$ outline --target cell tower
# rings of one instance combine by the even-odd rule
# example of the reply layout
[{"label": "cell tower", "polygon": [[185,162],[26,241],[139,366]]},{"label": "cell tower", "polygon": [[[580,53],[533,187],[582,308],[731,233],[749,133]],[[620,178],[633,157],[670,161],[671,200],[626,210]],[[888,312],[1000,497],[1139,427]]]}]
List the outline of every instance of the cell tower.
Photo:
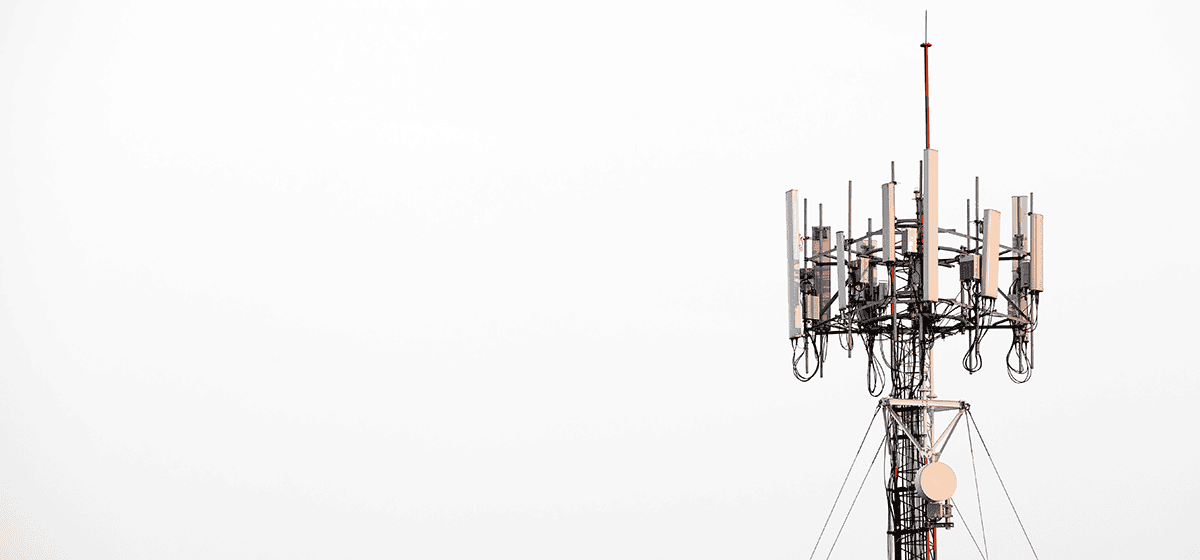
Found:
[{"label": "cell tower", "polygon": [[[929,99],[929,41],[920,44],[924,52],[926,136],[913,217],[897,216],[895,163],[889,180],[881,186],[882,210],[880,229],[873,229],[869,218],[863,235],[853,236],[852,189],[848,187],[847,228],[832,233],[819,208],[817,227],[808,228],[808,202],[795,190],[787,191],[789,334],[793,349],[793,374],[803,382],[822,375],[831,336],[837,337],[841,347],[851,352],[857,336],[867,356],[867,388],[872,396],[881,396],[890,378],[891,392],[880,400],[876,413],[884,416],[888,460],[885,487],[888,509],[888,557],[894,560],[937,559],[936,529],[954,526],[950,498],[957,484],[953,471],[939,459],[951,434],[970,406],[963,400],[939,400],[935,392],[932,358],[935,341],[954,335],[967,335],[968,348],[961,364],[971,374],[982,368],[981,341],[992,330],[1010,330],[1012,341],[1006,358],[1010,378],[1019,384],[1029,380],[1033,366],[1033,333],[1037,325],[1039,296],[1042,290],[1042,215],[1032,212],[1033,195],[1012,197],[1011,246],[1001,241],[1001,211],[991,209],[979,210],[979,178],[975,179],[974,215],[970,198],[966,200],[966,231],[941,227],[939,215],[938,152],[930,147]],[[940,297],[939,284],[952,282],[957,267],[958,294],[951,298]],[[935,430],[934,415],[940,412],[955,413],[940,432]],[[1000,284],[1002,260],[1012,269],[1006,290]]]}]

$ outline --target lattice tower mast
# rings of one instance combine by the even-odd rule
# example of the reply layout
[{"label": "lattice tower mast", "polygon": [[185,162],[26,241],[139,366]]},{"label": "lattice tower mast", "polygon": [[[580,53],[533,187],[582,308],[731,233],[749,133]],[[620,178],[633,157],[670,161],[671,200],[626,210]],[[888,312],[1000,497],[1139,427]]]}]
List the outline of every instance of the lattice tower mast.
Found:
[{"label": "lattice tower mast", "polygon": [[[938,219],[938,153],[930,147],[929,92],[929,47],[928,39],[921,45],[925,58],[926,145],[920,167],[914,218],[901,218],[895,214],[895,166],[893,161],[890,181],[882,185],[882,227],[873,231],[870,218],[864,236],[853,237],[852,184],[848,186],[848,228],[832,236],[819,207],[818,225],[809,229],[807,201],[795,190],[787,191],[789,332],[793,348],[793,374],[803,382],[822,376],[830,336],[837,337],[840,346],[851,354],[857,337],[867,354],[867,391],[879,397],[890,379],[891,392],[878,403],[885,416],[888,466],[884,485],[888,508],[888,558],[896,560],[937,559],[937,528],[953,527],[950,497],[957,483],[952,470],[938,460],[953,430],[969,406],[965,401],[937,400],[931,357],[936,339],[966,334],[969,343],[962,367],[972,374],[982,367],[980,347],[984,335],[993,330],[1010,330],[1012,340],[1006,360],[1011,380],[1022,383],[1029,379],[1033,366],[1033,338],[1042,283],[1042,216],[1032,212],[1032,195],[1012,197],[1012,246],[1000,244],[1000,211],[989,208],[980,213],[978,177],[975,182],[974,220],[970,198],[966,201],[966,231],[940,227]],[[958,269],[958,294],[950,298],[940,297],[939,274],[942,268]],[[1003,290],[998,284],[1001,261],[1011,261],[1011,283]],[[936,439],[934,413],[956,412]],[[958,247],[939,245],[942,241],[959,242]]]}]

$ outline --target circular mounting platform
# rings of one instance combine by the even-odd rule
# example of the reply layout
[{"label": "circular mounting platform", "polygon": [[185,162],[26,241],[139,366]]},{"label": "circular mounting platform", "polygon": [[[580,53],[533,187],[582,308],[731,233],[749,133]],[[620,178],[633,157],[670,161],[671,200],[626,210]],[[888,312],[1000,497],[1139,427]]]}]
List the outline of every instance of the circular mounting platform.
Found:
[{"label": "circular mounting platform", "polygon": [[931,501],[943,501],[951,497],[956,488],[956,477],[953,471],[948,465],[934,461],[920,468],[917,473],[916,485],[918,494]]}]

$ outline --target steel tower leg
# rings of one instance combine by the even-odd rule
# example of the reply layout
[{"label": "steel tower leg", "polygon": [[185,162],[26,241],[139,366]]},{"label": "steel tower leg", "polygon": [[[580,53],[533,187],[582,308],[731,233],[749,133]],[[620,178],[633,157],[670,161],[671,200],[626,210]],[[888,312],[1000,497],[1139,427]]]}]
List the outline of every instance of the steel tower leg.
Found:
[{"label": "steel tower leg", "polygon": [[[918,444],[925,447],[931,443],[932,425],[932,414],[929,408],[918,406],[894,406],[895,417],[886,415],[886,435],[890,466],[885,482],[888,510],[889,557],[893,560],[936,560],[936,552],[932,546],[932,524],[928,517],[926,500],[916,492],[916,474],[925,462]],[[908,333],[902,331],[892,356],[893,380],[892,399],[926,399],[930,397],[930,358],[925,334],[920,326],[915,325]]]},{"label": "steel tower leg", "polygon": [[[927,534],[930,530],[926,509],[926,501],[916,493],[916,473],[923,465],[922,455],[914,443],[890,417],[887,422],[887,440],[891,467],[885,486],[887,492],[891,556],[894,560],[933,559],[928,553]],[[913,406],[896,407],[895,412],[906,429],[923,444],[928,441],[928,433],[925,429],[924,408]]]}]

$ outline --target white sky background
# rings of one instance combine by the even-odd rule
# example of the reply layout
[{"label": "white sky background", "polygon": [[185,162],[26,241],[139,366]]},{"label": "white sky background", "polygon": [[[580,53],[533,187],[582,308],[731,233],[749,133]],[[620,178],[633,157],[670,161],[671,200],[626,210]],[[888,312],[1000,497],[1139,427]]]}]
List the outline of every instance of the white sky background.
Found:
[{"label": "white sky background", "polygon": [[[856,232],[878,211],[878,187],[897,160],[899,211],[908,217],[922,142],[921,10],[930,9],[934,146],[941,152],[942,226],[960,228],[975,176],[981,176],[984,205],[1009,214],[1009,195],[1035,192],[1035,211],[1046,215],[1046,271],[1034,379],[1017,387],[1005,376],[1003,332],[988,338],[985,370],[970,377],[960,369],[962,341],[939,345],[939,395],[969,401],[1041,558],[1198,557],[1195,329],[1192,315],[1200,79],[1193,38],[1200,11],[1182,2],[1062,7],[892,3],[846,7],[775,2],[326,3],[206,2],[7,2],[0,11],[0,487],[0,545],[11,557],[136,558],[807,558],[875,404],[864,385],[865,357],[832,355],[825,379],[802,385],[791,377],[786,325],[784,190],[826,202],[826,221],[844,229],[846,180],[856,181]],[[884,506],[878,462],[833,557],[884,557]],[[992,554],[1031,558],[987,462],[979,463]],[[958,474],[963,520],[978,527],[964,431],[945,455]],[[978,557],[963,528],[939,533],[947,557]]]}]

